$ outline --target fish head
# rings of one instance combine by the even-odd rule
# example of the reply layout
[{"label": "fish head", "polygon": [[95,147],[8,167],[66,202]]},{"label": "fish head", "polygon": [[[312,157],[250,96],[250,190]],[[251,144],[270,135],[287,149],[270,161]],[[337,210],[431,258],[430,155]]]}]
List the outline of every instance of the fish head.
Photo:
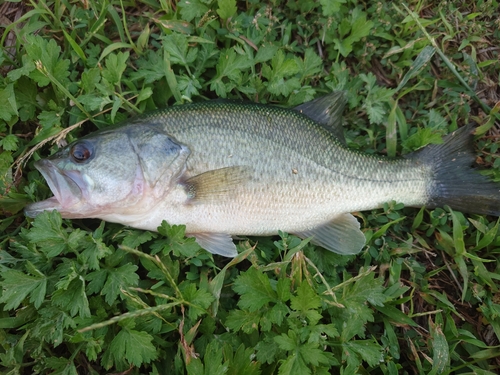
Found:
[{"label": "fish head", "polygon": [[138,215],[152,207],[173,185],[185,169],[186,161],[189,151],[186,146],[181,145],[159,129],[146,126],[130,126],[122,128],[97,132],[72,143],[48,158],[35,162],[35,166],[46,180],[54,196],[48,199],[28,205],[25,209],[26,216],[34,217],[43,211],[58,210],[63,218],[101,218],[105,219],[109,216],[124,215]]}]

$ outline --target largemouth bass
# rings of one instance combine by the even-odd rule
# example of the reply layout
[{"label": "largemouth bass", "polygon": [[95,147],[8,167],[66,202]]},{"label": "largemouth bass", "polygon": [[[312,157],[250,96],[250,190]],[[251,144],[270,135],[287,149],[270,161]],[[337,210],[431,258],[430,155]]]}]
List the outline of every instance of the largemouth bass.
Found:
[{"label": "largemouth bass", "polygon": [[312,239],[313,243],[340,254],[356,254],[364,247],[365,239],[358,222],[351,212],[373,209],[393,200],[414,207],[448,205],[457,210],[500,216],[500,186],[477,173],[471,166],[475,159],[471,145],[471,127],[465,127],[445,137],[442,144],[429,146],[404,158],[394,159],[364,154],[347,148],[339,138],[342,112],[345,102],[344,94],[337,92],[292,109],[249,103],[214,101],[171,107],[134,119],[120,127],[98,131],[74,142],[47,159],[34,163],[47,181],[55,197],[27,206],[25,213],[32,217],[45,210],[58,210],[64,218],[97,218],[155,232],[164,219],[171,224],[185,224],[187,235],[195,237],[200,246],[212,253],[232,257],[237,254],[231,235],[274,235],[280,230]]}]

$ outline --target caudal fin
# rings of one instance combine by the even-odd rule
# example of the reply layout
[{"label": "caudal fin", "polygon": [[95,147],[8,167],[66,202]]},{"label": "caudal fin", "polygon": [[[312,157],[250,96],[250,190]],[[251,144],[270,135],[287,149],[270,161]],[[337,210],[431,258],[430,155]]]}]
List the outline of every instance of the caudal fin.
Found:
[{"label": "caudal fin", "polygon": [[464,212],[500,216],[500,183],[495,183],[472,167],[475,161],[472,132],[475,126],[469,125],[446,136],[441,145],[431,145],[412,155],[418,162],[431,166],[433,175],[433,181],[430,185],[428,191],[430,198],[426,205],[430,208],[447,205],[453,209]]}]

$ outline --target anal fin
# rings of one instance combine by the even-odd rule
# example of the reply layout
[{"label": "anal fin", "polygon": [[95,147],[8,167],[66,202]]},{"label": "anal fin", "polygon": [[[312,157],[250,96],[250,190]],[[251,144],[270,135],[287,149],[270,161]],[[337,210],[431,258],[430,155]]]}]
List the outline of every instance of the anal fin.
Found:
[{"label": "anal fin", "polygon": [[232,258],[238,255],[236,248],[231,236],[229,234],[219,233],[195,233],[187,235],[195,238],[197,243],[204,249],[210,253]]},{"label": "anal fin", "polygon": [[312,237],[311,242],[333,252],[344,255],[358,254],[361,251],[366,242],[365,236],[360,229],[360,225],[357,219],[352,214],[342,214],[329,223],[310,230],[294,233],[298,236],[302,238]]}]

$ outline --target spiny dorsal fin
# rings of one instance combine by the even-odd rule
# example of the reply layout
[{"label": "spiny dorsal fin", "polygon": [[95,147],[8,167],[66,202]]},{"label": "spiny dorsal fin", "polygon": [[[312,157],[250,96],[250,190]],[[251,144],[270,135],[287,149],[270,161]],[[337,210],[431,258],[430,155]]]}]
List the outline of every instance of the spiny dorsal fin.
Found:
[{"label": "spiny dorsal fin", "polygon": [[220,200],[230,196],[234,189],[239,185],[246,183],[251,177],[251,168],[244,166],[234,166],[208,171],[190,178],[185,181],[184,184],[189,199],[193,202],[209,201]]},{"label": "spiny dorsal fin", "polygon": [[334,219],[334,220],[322,226],[306,231],[300,232],[295,234],[302,238],[312,237],[311,243],[318,245],[330,251],[343,255],[356,254],[360,252],[365,244],[366,240],[364,234],[360,229],[360,225],[357,219],[352,214],[342,214]]},{"label": "spiny dorsal fin", "polygon": [[342,142],[345,143],[345,140],[342,127],[342,114],[347,101],[346,94],[342,91],[335,91],[330,94],[300,105],[294,108],[294,109],[320,124],[329,131]]}]

